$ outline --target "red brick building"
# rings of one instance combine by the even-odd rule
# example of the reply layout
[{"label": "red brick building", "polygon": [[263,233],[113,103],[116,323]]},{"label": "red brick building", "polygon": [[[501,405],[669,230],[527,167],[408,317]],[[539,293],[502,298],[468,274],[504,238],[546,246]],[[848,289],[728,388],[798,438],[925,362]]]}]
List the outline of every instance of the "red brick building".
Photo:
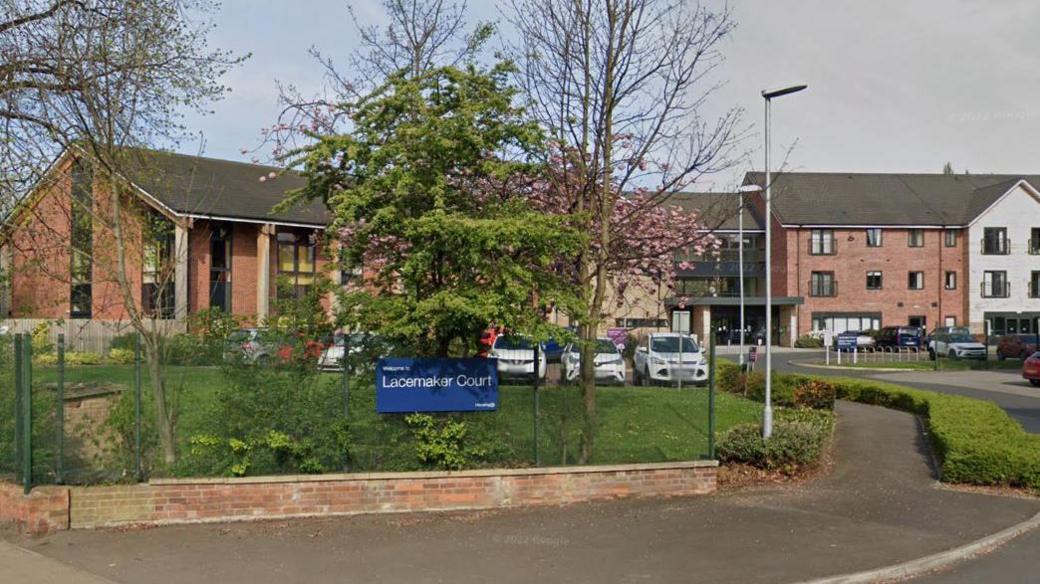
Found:
[{"label": "red brick building", "polygon": [[[2,265],[9,277],[0,310],[14,318],[119,321],[127,317],[125,295],[115,276],[122,265],[131,289],[131,301],[157,319],[180,321],[189,315],[212,306],[254,322],[268,315],[277,292],[276,282],[288,283],[289,293],[303,294],[327,266],[323,234],[329,217],[322,203],[310,203],[277,214],[272,209],[285,198],[286,192],[303,185],[303,178],[277,168],[153,151],[136,151],[133,167],[141,169],[123,183],[119,227],[126,252],[121,263],[114,240],[116,233],[109,188],[77,157],[68,152],[56,161],[41,184],[20,204],[4,226]],[[330,270],[325,273],[338,280],[338,272]]]}]

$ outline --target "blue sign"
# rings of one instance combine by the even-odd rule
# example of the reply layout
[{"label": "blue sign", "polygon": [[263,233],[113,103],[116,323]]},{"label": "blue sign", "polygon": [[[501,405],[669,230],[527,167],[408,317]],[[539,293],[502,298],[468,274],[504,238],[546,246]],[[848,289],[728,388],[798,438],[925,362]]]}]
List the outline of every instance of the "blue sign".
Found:
[{"label": "blue sign", "polygon": [[380,413],[495,411],[498,404],[498,378],[496,360],[483,358],[458,359],[440,358],[383,358],[378,361],[376,369],[376,410]]},{"label": "blue sign", "polygon": [[858,334],[845,334],[843,333],[838,335],[837,342],[838,350],[844,350],[849,351],[854,350],[857,346]]}]

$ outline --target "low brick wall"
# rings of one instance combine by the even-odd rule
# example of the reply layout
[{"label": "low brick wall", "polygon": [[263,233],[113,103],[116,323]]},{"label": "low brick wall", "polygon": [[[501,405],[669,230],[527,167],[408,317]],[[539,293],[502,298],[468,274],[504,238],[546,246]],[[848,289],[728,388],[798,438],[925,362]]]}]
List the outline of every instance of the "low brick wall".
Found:
[{"label": "low brick wall", "polygon": [[712,493],[716,487],[717,461],[699,461],[677,463],[440,472],[309,475],[207,479],[157,479],[145,484],[66,488],[66,528],[89,528],[136,524],[153,525],[398,512],[482,509],[535,505],[561,504],[628,497],[683,496]]},{"label": "low brick wall", "polygon": [[25,495],[21,486],[8,483],[0,483],[0,519],[15,523],[29,533],[42,534],[52,531],[69,529],[69,489],[62,487],[42,487],[34,489],[29,495]]}]

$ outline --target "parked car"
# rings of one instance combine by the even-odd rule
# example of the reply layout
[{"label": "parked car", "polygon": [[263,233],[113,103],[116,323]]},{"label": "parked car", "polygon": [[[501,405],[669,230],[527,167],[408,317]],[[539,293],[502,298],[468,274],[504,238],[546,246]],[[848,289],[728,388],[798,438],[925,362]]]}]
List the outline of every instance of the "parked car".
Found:
[{"label": "parked car", "polygon": [[1040,387],[1040,352],[1035,352],[1024,361],[1022,373],[1023,378],[1029,380],[1033,386]]},{"label": "parked car", "polygon": [[856,348],[860,350],[870,347],[874,347],[876,342],[873,336],[864,331],[846,331],[834,336],[833,344],[835,348],[839,348],[839,338],[842,337],[846,338],[853,337],[856,339],[855,344]]},{"label": "parked car", "polygon": [[930,357],[934,359],[938,355],[943,355],[955,359],[986,359],[987,349],[985,345],[976,341],[967,328],[961,327],[943,327],[933,332],[927,346]]},{"label": "parked car", "polygon": [[241,360],[250,363],[258,363],[267,361],[277,354],[278,344],[270,333],[264,329],[256,328],[248,328],[234,331],[228,337],[224,353],[225,361]]},{"label": "parked car", "polygon": [[877,346],[888,348],[900,348],[904,347],[917,348],[922,347],[922,331],[919,327],[901,326],[890,326],[881,328],[876,342]]},{"label": "parked car", "polygon": [[[543,348],[527,337],[513,334],[503,334],[496,337],[488,357],[497,359],[497,370],[500,378],[532,378],[536,373],[539,378],[545,378],[547,367],[547,358]],[[535,349],[538,345],[538,351],[537,366],[535,362]]]},{"label": "parked car", "polygon": [[[595,360],[595,376],[597,381],[602,381],[621,384],[625,384],[626,370],[624,359],[617,346],[611,338],[597,338]],[[561,360],[563,375],[563,381],[568,382],[574,382],[580,375],[580,354],[578,344],[571,343],[565,346]]]},{"label": "parked car", "polygon": [[1036,352],[1040,349],[1037,345],[1037,334],[1009,334],[1001,337],[997,345],[996,354],[998,360],[1003,360],[1009,358],[1026,358]]},{"label": "parked car", "polygon": [[561,345],[556,339],[550,339],[541,344],[548,362],[560,362],[565,352],[565,345]]},{"label": "parked car", "polygon": [[359,365],[366,369],[373,365],[378,358],[389,356],[393,351],[392,346],[386,338],[378,334],[366,332],[355,332],[336,336],[333,340],[323,351],[318,359],[319,368],[327,371],[342,370],[343,366],[342,362],[345,352],[355,368]]},{"label": "parked car", "polygon": [[633,378],[636,383],[647,385],[658,383],[669,383],[681,381],[702,385],[707,383],[708,373],[708,366],[701,348],[692,336],[681,333],[649,333],[635,352]]}]

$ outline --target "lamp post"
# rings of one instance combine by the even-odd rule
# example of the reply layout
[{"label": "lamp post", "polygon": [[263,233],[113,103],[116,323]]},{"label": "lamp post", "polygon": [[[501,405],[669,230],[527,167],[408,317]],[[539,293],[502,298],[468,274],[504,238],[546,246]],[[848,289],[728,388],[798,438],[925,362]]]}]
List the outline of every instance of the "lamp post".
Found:
[{"label": "lamp post", "polygon": [[738,194],[740,198],[740,205],[738,209],[738,235],[739,239],[738,258],[739,268],[740,272],[739,277],[739,286],[740,304],[739,317],[740,323],[739,346],[739,364],[743,373],[745,370],[745,334],[746,330],[745,319],[745,302],[744,281],[745,275],[744,250],[743,213],[745,208],[744,193],[753,193],[763,191],[760,185],[746,185],[738,188]]},{"label": "lamp post", "polygon": [[771,186],[770,163],[770,109],[772,99],[795,93],[806,89],[808,85],[800,84],[779,89],[761,91],[765,102],[765,229],[766,275],[765,279],[766,295],[765,301],[766,321],[765,360],[765,389],[763,419],[763,438],[767,439],[771,437],[773,428],[773,413],[771,403],[771,354],[772,332],[771,247]]}]

